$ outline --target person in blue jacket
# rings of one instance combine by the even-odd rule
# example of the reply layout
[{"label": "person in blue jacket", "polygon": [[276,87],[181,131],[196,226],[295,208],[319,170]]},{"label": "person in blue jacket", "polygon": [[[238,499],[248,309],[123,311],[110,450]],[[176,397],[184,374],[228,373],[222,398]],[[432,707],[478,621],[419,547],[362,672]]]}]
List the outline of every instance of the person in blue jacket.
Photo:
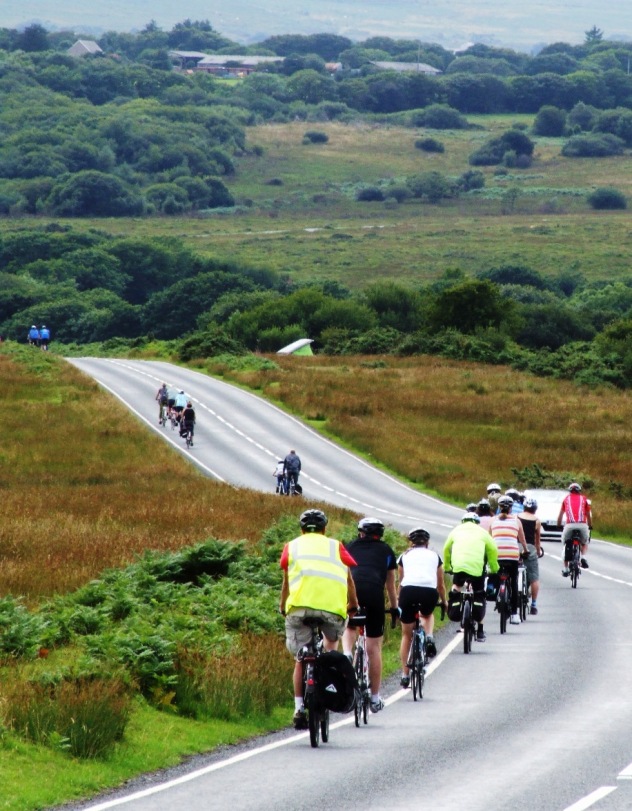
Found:
[{"label": "person in blue jacket", "polygon": [[39,346],[41,337],[38,328],[33,324],[27,335],[27,339],[29,344],[35,346]]},{"label": "person in blue jacket", "polygon": [[40,337],[40,344],[43,350],[47,350],[50,341],[51,335],[50,330],[44,325],[42,325],[39,331]]}]

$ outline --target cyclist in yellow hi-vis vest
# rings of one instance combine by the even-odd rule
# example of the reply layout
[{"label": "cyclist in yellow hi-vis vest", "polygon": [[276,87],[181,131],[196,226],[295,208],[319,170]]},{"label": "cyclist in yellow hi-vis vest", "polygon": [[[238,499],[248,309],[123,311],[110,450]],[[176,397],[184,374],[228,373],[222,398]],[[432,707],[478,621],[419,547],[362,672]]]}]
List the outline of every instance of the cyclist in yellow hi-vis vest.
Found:
[{"label": "cyclist in yellow hi-vis vest", "polygon": [[[357,608],[357,597],[353,580],[348,568],[357,564],[339,541],[325,536],[325,531],[328,519],[322,511],[310,508],[300,516],[301,535],[285,545],[279,564],[283,570],[283,582],[279,609],[286,618],[286,646],[295,657],[301,648],[311,641],[311,629],[302,621],[308,617],[322,619],[322,628],[325,650],[335,650],[346,626],[348,611]],[[304,708],[303,700],[301,663],[296,660],[293,678],[295,705],[294,725],[296,729],[307,729],[307,719]]]}]

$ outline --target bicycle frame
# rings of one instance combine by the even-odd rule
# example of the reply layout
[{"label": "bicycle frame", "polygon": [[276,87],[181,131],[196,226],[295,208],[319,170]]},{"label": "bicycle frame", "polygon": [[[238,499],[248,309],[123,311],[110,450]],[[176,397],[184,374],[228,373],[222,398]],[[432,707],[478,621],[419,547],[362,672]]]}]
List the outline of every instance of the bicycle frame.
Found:
[{"label": "bicycle frame", "polygon": [[426,667],[428,662],[426,643],[426,635],[421,623],[421,613],[417,611],[415,617],[415,622],[407,662],[410,671],[412,692],[414,701],[417,701],[417,696],[423,699],[423,689],[425,678]]},{"label": "bicycle frame", "polygon": [[581,567],[580,563],[581,555],[581,535],[574,531],[571,536],[570,540],[566,541],[566,547],[565,558],[570,552],[570,556],[567,562],[570,573],[571,587],[577,588],[578,579],[581,573]]},{"label": "bicycle frame", "polygon": [[348,627],[357,629],[357,634],[353,654],[353,663],[359,688],[359,692],[354,710],[356,727],[360,727],[360,717],[364,724],[368,724],[370,700],[369,662],[367,650],[365,628],[366,616],[357,614],[350,618]]},{"label": "bicycle frame", "polygon": [[312,637],[309,643],[300,650],[297,656],[298,661],[302,663],[304,706],[308,716],[308,723],[311,747],[315,748],[319,746],[321,735],[323,742],[327,742],[329,737],[329,710],[320,707],[316,690],[316,661],[323,651],[323,640],[318,621],[312,620],[304,620],[305,624],[312,629]]},{"label": "bicycle frame", "polygon": [[506,633],[508,619],[511,612],[511,582],[509,573],[505,570],[501,569],[499,574],[500,580],[500,584],[498,590],[496,602],[496,607],[499,613],[500,619],[500,634]]}]

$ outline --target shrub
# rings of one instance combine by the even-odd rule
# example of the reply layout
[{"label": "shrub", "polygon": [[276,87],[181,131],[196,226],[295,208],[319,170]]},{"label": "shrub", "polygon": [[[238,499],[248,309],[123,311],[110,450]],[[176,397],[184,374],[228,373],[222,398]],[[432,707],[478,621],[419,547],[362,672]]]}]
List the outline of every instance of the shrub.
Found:
[{"label": "shrub", "polygon": [[367,186],[358,190],[356,194],[356,200],[363,202],[384,201],[384,193],[380,188],[373,186]]},{"label": "shrub", "polygon": [[415,142],[415,147],[423,151],[433,153],[443,153],[445,149],[444,145],[440,142],[433,138],[427,137],[429,138],[417,139]]},{"label": "shrub", "polygon": [[311,130],[304,133],[303,143],[328,143],[329,137],[325,132],[320,131]]},{"label": "shrub", "polygon": [[596,210],[622,210],[627,208],[627,200],[624,194],[617,189],[609,187],[601,187],[592,192],[587,199],[592,208]]},{"label": "shrub", "polygon": [[423,126],[434,129],[465,129],[469,126],[467,120],[457,109],[444,104],[432,104],[423,110],[420,115],[416,115],[415,122],[417,126]]},{"label": "shrub", "polygon": [[560,137],[565,133],[567,115],[565,111],[552,105],[544,105],[539,111],[535,119],[533,127],[533,131],[536,135],[548,137]]},{"label": "shrub", "polygon": [[566,157],[606,157],[624,154],[624,144],[623,140],[609,133],[605,133],[601,135],[576,135],[571,137],[562,148],[561,154]]},{"label": "shrub", "polygon": [[485,176],[480,170],[468,170],[457,179],[457,186],[460,191],[466,192],[471,190],[483,188],[485,185]]}]

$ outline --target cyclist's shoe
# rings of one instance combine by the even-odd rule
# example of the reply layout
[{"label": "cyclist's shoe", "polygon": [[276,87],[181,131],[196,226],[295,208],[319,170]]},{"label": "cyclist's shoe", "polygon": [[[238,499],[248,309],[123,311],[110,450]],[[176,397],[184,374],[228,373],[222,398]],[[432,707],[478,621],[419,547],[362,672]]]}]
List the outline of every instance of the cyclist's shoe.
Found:
[{"label": "cyclist's shoe", "polygon": [[308,721],[307,716],[304,710],[297,710],[293,717],[293,725],[295,730],[304,730],[308,728]]},{"label": "cyclist's shoe", "polygon": [[517,614],[512,614],[510,618],[510,624],[512,624],[517,625],[521,623],[520,616]]},{"label": "cyclist's shoe", "polygon": [[379,698],[376,700],[371,699],[370,704],[370,709],[372,713],[376,713],[384,709],[384,704],[383,699]]},{"label": "cyclist's shoe", "polygon": [[568,577],[570,573],[570,571],[567,566],[566,568],[562,569],[562,576],[564,577]]},{"label": "cyclist's shoe", "polygon": [[586,569],[590,568],[589,567],[588,563],[585,558],[581,558],[580,561],[581,568]]},{"label": "cyclist's shoe", "polygon": [[403,688],[409,688],[410,684],[410,677],[408,676],[402,676],[400,680],[400,686]]},{"label": "cyclist's shoe", "polygon": [[536,606],[532,605],[531,605],[529,614],[530,613],[532,615],[536,615],[538,614],[538,610]]},{"label": "cyclist's shoe", "polygon": [[437,651],[435,643],[433,637],[428,636],[426,640],[426,649],[428,657],[431,658],[435,657],[437,655]]},{"label": "cyclist's shoe", "polygon": [[476,641],[480,642],[484,642],[486,639],[486,635],[483,629],[479,628],[477,631],[476,636]]}]

